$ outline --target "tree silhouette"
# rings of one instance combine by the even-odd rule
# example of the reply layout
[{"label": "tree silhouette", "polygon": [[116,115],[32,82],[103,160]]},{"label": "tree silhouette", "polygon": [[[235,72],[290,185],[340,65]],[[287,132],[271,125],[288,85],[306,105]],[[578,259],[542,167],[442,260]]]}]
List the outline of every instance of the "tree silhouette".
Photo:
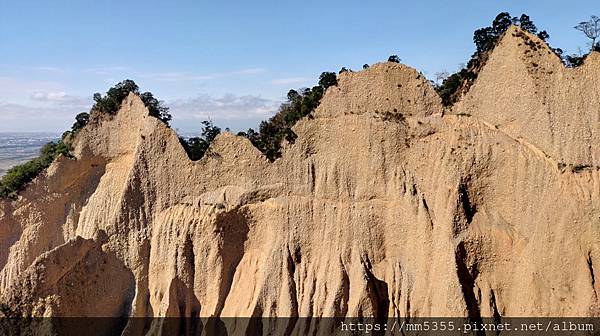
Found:
[{"label": "tree silhouette", "polygon": [[333,72],[324,72],[320,75],[319,80],[319,85],[323,87],[326,90],[328,87],[337,85],[337,75]]},{"label": "tree silhouette", "polygon": [[401,62],[401,59],[396,55],[392,55],[388,58],[388,62],[399,63]]},{"label": "tree silhouette", "polygon": [[591,41],[591,50],[594,50],[597,46],[596,41],[600,35],[600,18],[592,14],[589,21],[585,21],[581,22],[577,25],[574,28],[584,33]]},{"label": "tree silhouette", "polygon": [[212,121],[206,120],[201,122],[203,126],[200,137],[192,137],[187,140],[181,137],[179,138],[180,142],[187,153],[189,158],[194,161],[200,160],[205,154],[207,152],[210,145],[214,140],[221,132],[221,128],[214,125]]}]

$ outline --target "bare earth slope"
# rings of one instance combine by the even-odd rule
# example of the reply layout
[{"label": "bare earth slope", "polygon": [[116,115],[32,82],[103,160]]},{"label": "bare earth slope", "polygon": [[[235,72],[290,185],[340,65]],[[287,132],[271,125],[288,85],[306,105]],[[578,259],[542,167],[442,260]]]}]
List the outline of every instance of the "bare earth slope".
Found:
[{"label": "bare earth slope", "polygon": [[513,28],[502,40],[466,98],[443,117],[440,99],[424,77],[406,66],[393,63],[378,64],[361,72],[340,74],[339,86],[330,88],[312,117],[301,120],[294,129],[298,136],[294,144],[285,144],[283,157],[271,164],[244,138],[225,133],[218,137],[203,160],[191,162],[180,145],[176,133],[150,116],[138,97],[128,96],[116,117],[87,126],[76,138],[75,159],[60,158],[14,201],[0,201],[0,287],[2,301],[22,314],[40,316],[379,316],[599,316],[596,264],[600,263],[600,100],[600,56],[594,53],[580,69],[565,69],[547,48],[528,46],[523,35],[535,45],[538,39]]}]

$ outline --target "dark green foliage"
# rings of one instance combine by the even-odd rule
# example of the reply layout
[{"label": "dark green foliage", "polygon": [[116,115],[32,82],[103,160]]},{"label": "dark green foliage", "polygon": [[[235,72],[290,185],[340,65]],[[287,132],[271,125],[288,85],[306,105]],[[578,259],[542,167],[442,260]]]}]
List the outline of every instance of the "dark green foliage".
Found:
[{"label": "dark green foliage", "polygon": [[120,107],[122,102],[127,96],[131,91],[139,95],[139,88],[135,82],[128,79],[118,83],[107,91],[105,96],[103,96],[99,93],[94,93],[93,98],[95,102],[93,110],[108,114],[115,114]]},{"label": "dark green foliage", "polygon": [[551,48],[551,49],[558,57],[562,59],[563,57],[563,50],[560,48]]},{"label": "dark green foliage", "polygon": [[85,112],[81,112],[83,113],[79,113],[75,118],[76,120],[75,122],[72,126],[71,131],[74,135],[75,134],[81,130],[82,128],[86,126],[89,121],[89,117],[90,117],[89,113]]},{"label": "dark green foliage", "polygon": [[388,62],[399,63],[401,62],[401,59],[396,55],[392,55],[388,58]]},{"label": "dark green foliage", "polygon": [[541,39],[542,40],[547,41],[545,40],[549,39],[549,33],[546,31],[544,30],[537,33],[537,37]]},{"label": "dark green foliage", "polygon": [[337,85],[337,77],[335,73],[333,72],[322,72],[319,78],[319,86],[320,86],[325,90],[330,87],[333,86]]},{"label": "dark green foliage", "polygon": [[369,64],[365,64],[361,67],[364,69],[368,69],[370,67]]},{"label": "dark green foliage", "polygon": [[[537,32],[537,28],[528,15],[524,14],[522,14],[517,23],[519,23],[521,27],[525,30],[531,32],[529,33],[536,34]],[[542,31],[546,33],[545,35],[549,34],[548,33],[544,31]],[[541,39],[545,40],[544,38]]]},{"label": "dark green foliage", "polygon": [[442,100],[442,103],[446,106],[450,106],[454,104],[460,96],[456,94],[460,89],[464,83],[468,81],[472,81],[476,78],[476,74],[471,71],[467,69],[461,69],[460,71],[451,75],[442,82],[436,89]]},{"label": "dark green foliage", "polygon": [[515,17],[511,17],[510,13],[506,12],[500,12],[493,21],[492,23],[492,27],[496,35],[500,35],[508,29],[511,25],[516,24],[518,19]]},{"label": "dark green foliage", "polygon": [[549,34],[545,31],[538,32],[537,28],[528,15],[523,14],[519,17],[512,17],[508,12],[502,12],[494,19],[491,26],[485,27],[478,29],[474,32],[473,39],[476,49],[468,63],[466,69],[462,69],[446,78],[436,89],[441,98],[444,105],[449,106],[453,105],[460,97],[460,95],[470,87],[476,78],[479,71],[486,62],[490,52],[495,46],[501,37],[508,29],[512,25],[519,25],[525,30],[533,34],[537,34],[543,41],[549,38]]},{"label": "dark green foliage", "polygon": [[169,112],[169,107],[164,106],[162,102],[155,98],[151,92],[144,92],[139,95],[141,99],[144,103],[147,108],[148,108],[150,116],[152,116],[160,120],[164,123],[168,125],[172,117]]},{"label": "dark green foliage", "polygon": [[162,102],[155,98],[151,92],[140,93],[139,88],[134,81],[127,79],[117,84],[109,89],[104,97],[99,93],[95,93],[93,96],[95,103],[92,110],[107,114],[115,114],[119,109],[123,100],[127,97],[130,92],[139,95],[142,100],[149,111],[150,115],[160,120],[168,125],[171,118],[168,107],[164,106]]},{"label": "dark green foliage", "polygon": [[473,40],[476,46],[476,49],[478,53],[485,51],[490,50],[496,42],[497,38],[494,33],[494,30],[490,27],[486,27],[478,29],[474,32]]},{"label": "dark green foliage", "polygon": [[537,34],[543,41],[549,38],[549,34],[545,30],[538,33],[537,28],[528,15],[522,14],[519,18],[510,16],[510,14],[506,12],[501,12],[494,20],[491,26],[478,29],[475,31],[473,39],[476,46],[477,53],[482,53],[493,49],[498,40],[506,31],[511,25],[518,25],[525,30],[533,34]]},{"label": "dark green foliage", "polygon": [[578,67],[584,64],[585,59],[587,56],[587,54],[581,55],[571,54],[573,55],[568,55],[564,57],[565,66],[573,68]]},{"label": "dark green foliage", "polygon": [[290,90],[287,95],[287,101],[281,105],[278,112],[267,121],[261,122],[258,132],[250,128],[247,132],[241,132],[237,134],[246,137],[270,160],[273,161],[281,156],[281,143],[284,139],[290,142],[294,142],[297,136],[290,128],[300,119],[311,114],[317,107],[327,88],[337,84],[337,79],[335,73],[329,72],[325,72],[320,75],[319,85],[313,87],[300,90]]},{"label": "dark green foliage", "polygon": [[342,67],[339,72],[339,74],[346,72],[352,71],[346,68],[347,67]]},{"label": "dark green foliage", "polygon": [[200,160],[206,153],[210,145],[214,140],[221,132],[220,128],[214,125],[212,121],[203,121],[202,124],[203,125],[201,135],[200,137],[192,137],[187,140],[181,137],[179,138],[180,142],[186,151],[190,159],[194,161]]},{"label": "dark green foliage", "polygon": [[59,143],[51,142],[42,147],[39,157],[31,160],[23,164],[14,167],[7,171],[0,181],[0,197],[10,197],[16,195],[24,186],[35,178],[43,171],[61,154],[69,156],[69,147],[61,141],[57,142]]}]

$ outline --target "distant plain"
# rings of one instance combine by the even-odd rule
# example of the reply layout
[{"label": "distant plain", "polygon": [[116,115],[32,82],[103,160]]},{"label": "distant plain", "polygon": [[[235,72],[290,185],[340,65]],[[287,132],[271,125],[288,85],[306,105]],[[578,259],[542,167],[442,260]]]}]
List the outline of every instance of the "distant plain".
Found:
[{"label": "distant plain", "polygon": [[60,138],[60,134],[54,133],[37,133],[27,132],[23,133],[13,132],[8,133],[0,132],[0,176],[4,175],[7,170],[14,166],[25,162],[37,156],[40,149],[43,145],[51,141],[55,141]]}]

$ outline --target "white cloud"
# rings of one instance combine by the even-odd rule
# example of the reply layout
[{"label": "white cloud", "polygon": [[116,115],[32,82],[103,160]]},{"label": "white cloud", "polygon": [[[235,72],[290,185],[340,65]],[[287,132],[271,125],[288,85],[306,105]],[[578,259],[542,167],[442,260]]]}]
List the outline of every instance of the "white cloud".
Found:
[{"label": "white cloud", "polygon": [[27,97],[35,92],[54,91],[59,91],[63,90],[63,85],[55,82],[35,80],[25,80],[17,78],[4,76],[0,76],[0,101],[5,101],[9,100],[13,101],[17,98],[22,97]]},{"label": "white cloud", "polygon": [[181,119],[201,119],[228,120],[246,120],[265,119],[274,113],[279,106],[280,102],[252,95],[245,95],[241,96],[233,94],[226,94],[221,97],[213,97],[205,93],[194,98],[176,100],[167,104],[170,108],[174,118]]},{"label": "white cloud", "polygon": [[282,85],[300,84],[309,82],[311,79],[306,78],[302,77],[294,77],[290,78],[283,78],[271,80],[273,84]]},{"label": "white cloud", "polygon": [[34,101],[41,102],[55,103],[61,106],[68,106],[81,108],[90,105],[91,99],[89,98],[70,95],[62,91],[38,91],[31,94],[30,98]]},{"label": "white cloud", "polygon": [[65,108],[51,107],[35,107],[18,104],[0,102],[0,131],[54,131],[58,132],[66,130],[72,123],[74,117],[80,110],[74,107]]}]

